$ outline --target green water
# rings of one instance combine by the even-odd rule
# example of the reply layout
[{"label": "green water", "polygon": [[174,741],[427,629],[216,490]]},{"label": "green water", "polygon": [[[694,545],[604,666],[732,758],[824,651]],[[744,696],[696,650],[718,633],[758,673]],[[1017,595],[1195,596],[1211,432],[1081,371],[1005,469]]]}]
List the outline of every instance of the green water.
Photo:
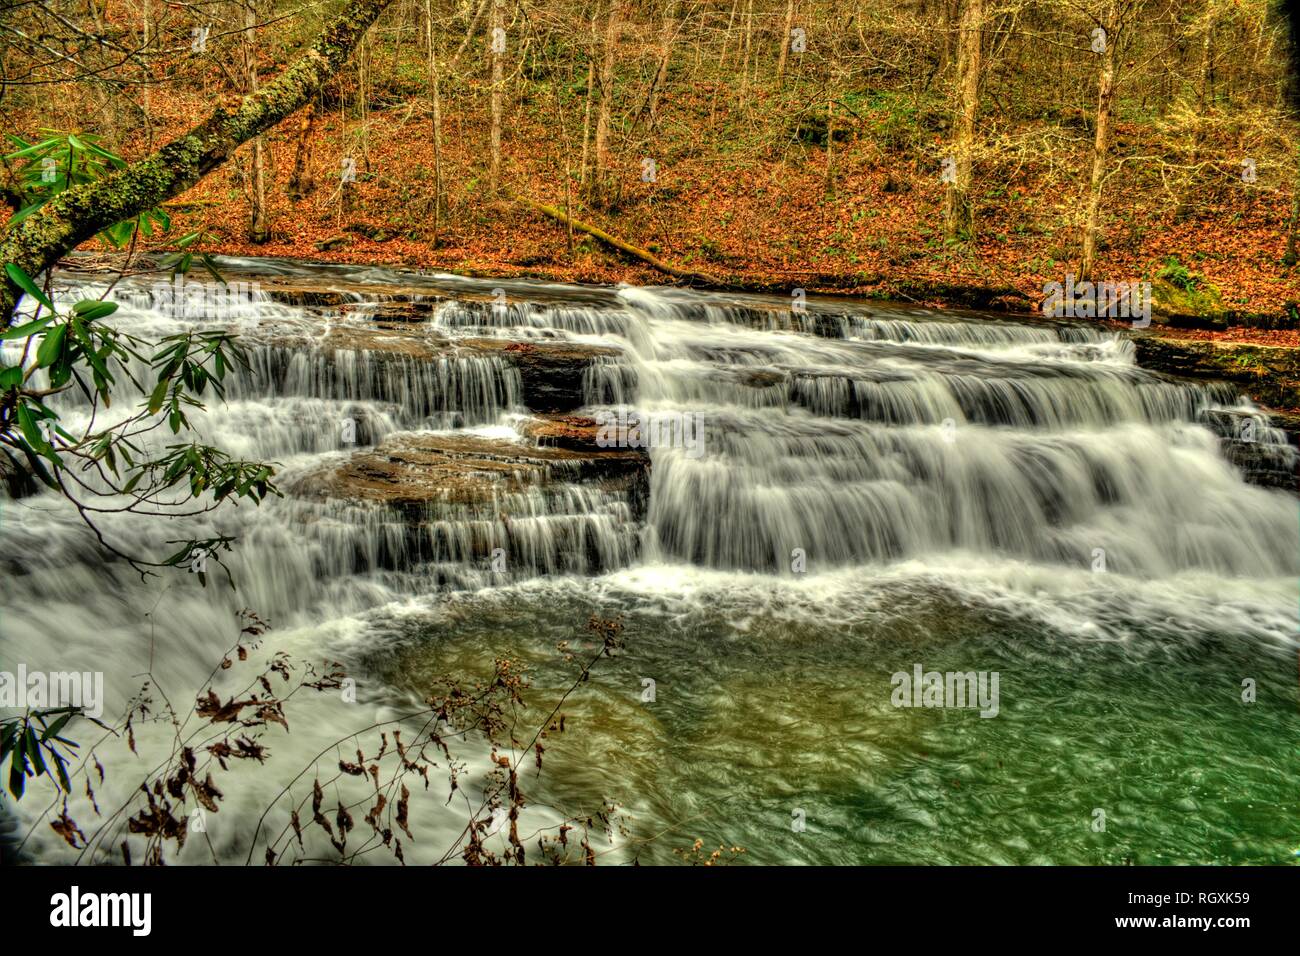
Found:
[{"label": "green water", "polygon": [[[1230,595],[1192,592],[1186,582],[1164,596],[1138,581],[1113,594],[1104,584],[1065,582],[1058,593],[948,587],[942,575],[876,580],[864,573],[825,590],[788,588],[754,576],[715,592],[704,585],[628,589],[618,582],[553,583],[449,598],[377,628],[388,637],[368,662],[395,683],[415,690],[436,673],[483,674],[483,661],[506,655],[529,662],[534,684],[522,728],[538,725],[576,671],[555,648],[560,640],[590,651],[582,626],[591,614],[623,617],[624,648],[564,704],[567,732],[549,739],[544,773],[525,782],[530,799],[572,814],[591,812],[604,798],[622,805],[625,834],[601,853],[605,861],[674,862],[698,837],[706,852],[720,845],[744,847],[743,863],[886,864],[1294,864],[1300,856],[1300,702],[1295,645],[1260,632],[1261,607],[1272,606],[1279,628],[1291,614],[1279,589]],[[981,718],[976,710],[895,708],[890,676],[920,663],[926,670],[999,672],[1000,706],[997,717]],[[641,700],[646,677],[655,680],[655,701]],[[1256,701],[1241,699],[1246,678],[1255,681]]]}]

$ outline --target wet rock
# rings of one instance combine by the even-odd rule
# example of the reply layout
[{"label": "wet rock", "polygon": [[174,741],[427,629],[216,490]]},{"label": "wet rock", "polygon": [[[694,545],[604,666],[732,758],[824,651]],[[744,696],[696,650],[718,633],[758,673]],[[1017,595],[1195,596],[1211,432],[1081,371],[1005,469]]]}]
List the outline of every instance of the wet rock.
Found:
[{"label": "wet rock", "polygon": [[540,415],[529,419],[520,428],[521,434],[541,447],[558,448],[581,452],[605,451],[597,442],[600,427],[596,419],[588,416],[557,415]]},{"label": "wet rock", "polygon": [[620,356],[621,351],[615,348],[567,343],[538,343],[479,338],[458,340],[458,346],[487,355],[497,354],[519,370],[524,403],[532,411],[547,413],[571,411],[584,405],[584,379],[594,361]]},{"label": "wet rock", "polygon": [[447,337],[434,333],[425,335],[412,334],[410,330],[389,328],[381,326],[336,325],[318,334],[308,329],[277,335],[270,340],[269,344],[282,347],[315,348],[327,353],[339,351],[366,352],[379,359],[411,359],[428,361],[455,353],[455,348]]},{"label": "wet rock", "polygon": [[627,565],[638,554],[649,494],[648,459],[637,450],[582,452],[464,434],[408,433],[389,437],[375,449],[362,451],[284,484],[303,533],[353,545],[352,567],[406,570],[420,564],[441,583],[457,587],[482,586],[540,574],[591,574]]},{"label": "wet rock", "polygon": [[241,281],[251,281],[273,301],[289,305],[322,308],[355,308],[362,303],[381,301],[380,309],[390,304],[396,305],[426,301],[435,301],[441,298],[437,291],[423,286],[399,286],[340,281],[326,284],[312,279],[269,276],[240,277]]},{"label": "wet rock", "polygon": [[297,496],[316,500],[333,499],[375,502],[421,517],[430,504],[486,505],[500,500],[500,496],[532,489],[548,489],[562,483],[592,483],[606,490],[627,492],[636,515],[642,515],[648,491],[648,456],[639,449],[595,449],[594,424],[591,420],[591,448],[581,450],[556,446],[538,446],[470,435],[410,434],[391,436],[374,449],[356,452],[341,463],[311,473],[290,484],[289,490]]},{"label": "wet rock", "polygon": [[[1178,339],[1149,333],[1131,332],[1140,366],[1174,377],[1230,382],[1263,407],[1257,424],[1255,416],[1227,410],[1208,411],[1202,415],[1202,422],[1220,437],[1225,457],[1253,484],[1295,491],[1297,487],[1297,466],[1300,461],[1300,414],[1273,410],[1270,406],[1295,407],[1300,401],[1300,348]],[[1277,429],[1286,443],[1259,433],[1266,428]]]},{"label": "wet rock", "polygon": [[321,288],[314,285],[303,286],[290,283],[281,283],[267,284],[264,279],[258,279],[259,290],[264,292],[271,301],[288,305],[319,308],[339,307],[355,301],[353,297],[342,291]]},{"label": "wet rock", "polygon": [[1220,437],[1223,455],[1252,484],[1296,491],[1300,452],[1297,447],[1299,435],[1297,416],[1225,409],[1207,409],[1200,414],[1199,421]]},{"label": "wet rock", "polygon": [[413,325],[430,322],[436,309],[446,300],[431,298],[419,298],[406,300],[386,301],[378,305],[344,305],[341,310],[346,315],[357,315],[366,317],[380,326],[398,329],[409,328]]},{"label": "wet rock", "polygon": [[1290,347],[1180,339],[1142,332],[1130,333],[1135,345],[1137,361],[1142,367],[1182,377],[1228,381],[1237,385],[1248,395],[1263,405],[1281,408],[1294,408],[1300,404],[1300,349]]},{"label": "wet rock", "polygon": [[1257,442],[1246,442],[1238,440],[1223,440],[1223,452],[1228,461],[1241,471],[1246,480],[1252,484],[1294,492],[1297,491],[1297,456],[1295,446],[1295,436],[1293,432],[1290,445],[1265,444]]}]

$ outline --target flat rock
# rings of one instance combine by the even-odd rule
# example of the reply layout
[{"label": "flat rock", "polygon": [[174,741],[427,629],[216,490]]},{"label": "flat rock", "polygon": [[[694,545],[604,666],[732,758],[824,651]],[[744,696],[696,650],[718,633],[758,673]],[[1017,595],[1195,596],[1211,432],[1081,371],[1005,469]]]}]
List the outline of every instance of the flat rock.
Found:
[{"label": "flat rock", "polygon": [[603,452],[608,450],[597,444],[599,425],[594,417],[553,414],[529,418],[520,428],[522,434],[542,447],[565,449],[580,452]]},{"label": "flat rock", "polygon": [[490,504],[501,493],[519,492],[531,487],[545,488],[557,482],[597,482],[608,488],[643,493],[648,471],[648,457],[637,449],[600,449],[580,451],[569,448],[535,446],[472,435],[416,434],[392,435],[375,448],[358,451],[341,463],[304,475],[288,488],[292,494],[314,500],[334,499],[375,502],[403,510],[420,512],[433,503],[472,505]]}]

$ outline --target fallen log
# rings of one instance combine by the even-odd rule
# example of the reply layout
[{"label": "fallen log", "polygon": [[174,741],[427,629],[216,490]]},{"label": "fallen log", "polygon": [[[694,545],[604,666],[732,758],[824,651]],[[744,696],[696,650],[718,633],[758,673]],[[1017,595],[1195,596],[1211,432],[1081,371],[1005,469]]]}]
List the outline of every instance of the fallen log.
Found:
[{"label": "fallen log", "polygon": [[609,246],[623,253],[641,261],[664,273],[686,281],[716,286],[726,285],[720,280],[707,274],[679,268],[661,260],[648,251],[611,235],[597,227],[582,222],[567,215],[558,208],[537,202],[526,197],[518,197],[524,204],[561,224],[588,234]]}]

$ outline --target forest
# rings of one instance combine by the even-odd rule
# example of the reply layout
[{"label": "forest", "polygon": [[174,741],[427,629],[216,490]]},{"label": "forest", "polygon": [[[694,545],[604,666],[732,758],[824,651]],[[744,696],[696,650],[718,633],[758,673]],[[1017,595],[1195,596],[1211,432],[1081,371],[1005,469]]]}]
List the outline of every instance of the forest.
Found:
[{"label": "forest", "polygon": [[[1033,308],[1046,281],[1164,279],[1166,311],[1252,319],[1252,325],[1290,326],[1296,300],[1296,112],[1287,90],[1288,25],[1266,0],[1185,2],[774,2],[442,3],[382,2],[375,25],[294,116],[241,144],[230,161],[165,206],[177,235],[200,230],[212,250],[427,266],[468,273],[608,281],[672,281],[674,271],[718,287],[832,291]],[[170,141],[216,104],[273,80],[312,41],[331,12],[324,4],[88,2],[8,4],[1,124],[16,140],[6,165],[14,208],[21,208],[19,145],[45,140],[48,130],[91,134],[114,153],[134,160]],[[575,220],[633,246],[631,255],[573,224]]]},{"label": "forest", "polygon": [[[1269,866],[1296,860],[1300,537],[1300,13],[1268,0],[0,0],[0,863],[21,866],[618,865]],[[76,927],[78,886],[60,884],[61,924]],[[172,920],[181,879],[147,912]]]}]

